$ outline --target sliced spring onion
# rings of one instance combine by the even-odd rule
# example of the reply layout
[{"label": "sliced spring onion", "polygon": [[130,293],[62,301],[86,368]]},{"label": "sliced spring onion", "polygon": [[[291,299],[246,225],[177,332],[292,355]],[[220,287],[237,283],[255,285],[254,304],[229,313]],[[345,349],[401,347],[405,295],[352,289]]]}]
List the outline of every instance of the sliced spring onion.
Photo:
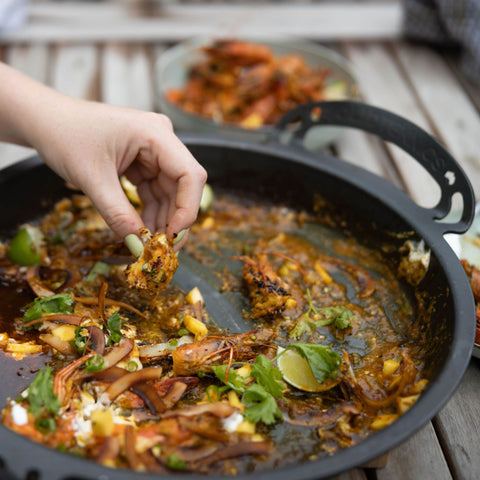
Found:
[{"label": "sliced spring onion", "polygon": [[186,232],[186,229],[182,230],[181,230],[174,239],[173,242],[175,244],[179,243],[182,239],[184,236]]},{"label": "sliced spring onion", "polygon": [[209,184],[205,184],[203,190],[199,208],[202,212],[206,212],[210,209],[213,202],[214,196],[213,190],[211,186]]},{"label": "sliced spring onion", "polygon": [[128,234],[125,238],[124,240],[125,244],[133,256],[137,258],[141,256],[143,252],[144,246],[142,242],[138,236],[134,234]]}]

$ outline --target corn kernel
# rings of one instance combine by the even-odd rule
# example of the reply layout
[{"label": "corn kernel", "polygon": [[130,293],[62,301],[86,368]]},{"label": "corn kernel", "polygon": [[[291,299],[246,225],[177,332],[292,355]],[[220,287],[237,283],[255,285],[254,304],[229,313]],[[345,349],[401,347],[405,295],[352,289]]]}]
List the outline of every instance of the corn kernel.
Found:
[{"label": "corn kernel", "polygon": [[9,337],[7,333],[0,333],[0,345],[3,345],[7,343],[9,339]]},{"label": "corn kernel", "polygon": [[243,377],[247,377],[251,372],[251,365],[245,365],[236,370],[236,372],[237,374]]},{"label": "corn kernel", "polygon": [[75,332],[76,326],[74,325],[62,325],[57,327],[52,330],[52,334],[54,335],[61,340],[68,342],[74,340],[75,340]]},{"label": "corn kernel", "polygon": [[257,113],[252,113],[241,122],[240,124],[243,128],[254,129],[259,127],[263,125],[263,120],[261,116]]},{"label": "corn kernel", "polygon": [[297,306],[297,302],[293,297],[289,297],[286,301],[285,304],[286,308],[295,308]]},{"label": "corn kernel", "polygon": [[204,229],[210,229],[214,227],[215,222],[213,218],[209,216],[210,217],[206,217],[201,224],[201,228]]},{"label": "corn kernel", "polygon": [[202,295],[198,287],[194,287],[187,295],[186,297],[186,301],[191,305],[195,305],[196,303],[201,302],[202,306],[204,304],[204,300]]},{"label": "corn kernel", "polygon": [[322,265],[317,262],[313,265],[315,270],[319,275],[325,284],[329,284],[333,282],[332,278],[325,269]]},{"label": "corn kernel", "polygon": [[415,395],[413,395],[405,397],[400,397],[396,399],[398,413],[403,414],[416,402],[419,397],[419,394]]},{"label": "corn kernel", "polygon": [[37,344],[31,343],[10,343],[5,346],[5,351],[10,353],[27,354],[38,353],[42,351],[42,346]]},{"label": "corn kernel", "polygon": [[204,323],[200,321],[194,317],[190,315],[185,315],[184,322],[185,327],[195,336],[195,341],[200,341],[204,339],[208,334],[208,330]]},{"label": "corn kernel", "polygon": [[111,435],[113,431],[114,426],[111,408],[105,409],[99,409],[92,411],[90,419],[91,419],[92,429],[94,436],[106,437]]},{"label": "corn kernel", "polygon": [[251,434],[251,435],[255,434],[255,428],[256,430],[255,424],[250,422],[247,420],[243,420],[238,426],[236,430],[237,433],[242,433]]},{"label": "corn kernel", "polygon": [[384,361],[383,368],[383,374],[386,376],[390,376],[397,371],[400,366],[399,362],[392,359],[389,359]]},{"label": "corn kernel", "polygon": [[245,405],[239,400],[238,396],[234,390],[230,390],[227,395],[228,399],[230,405],[237,408],[241,411],[245,410]]},{"label": "corn kernel", "polygon": [[371,424],[370,427],[373,430],[380,430],[388,426],[396,420],[399,416],[398,414],[384,414],[377,416]]},{"label": "corn kernel", "polygon": [[424,390],[428,383],[428,380],[426,379],[421,379],[418,381],[410,387],[409,392],[409,393],[414,394],[418,394],[422,392]]}]

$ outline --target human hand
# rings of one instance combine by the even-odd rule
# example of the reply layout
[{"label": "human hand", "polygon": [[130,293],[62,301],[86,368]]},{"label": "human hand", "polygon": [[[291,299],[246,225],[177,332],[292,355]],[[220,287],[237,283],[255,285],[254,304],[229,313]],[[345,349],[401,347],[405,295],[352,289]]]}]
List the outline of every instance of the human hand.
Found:
[{"label": "human hand", "polygon": [[[144,224],[153,232],[166,232],[169,238],[174,238],[180,231],[189,227],[196,218],[204,184],[208,175],[174,133],[170,120],[165,115],[81,100],[68,97],[1,65],[0,77],[10,88],[8,95],[0,96],[0,124],[7,139],[36,148],[46,163],[64,179],[79,188],[89,197],[112,230],[122,238],[131,233],[137,233]],[[136,186],[143,204],[142,218],[130,203],[124,193],[118,177],[124,174]],[[2,126],[2,113],[5,119]]]}]

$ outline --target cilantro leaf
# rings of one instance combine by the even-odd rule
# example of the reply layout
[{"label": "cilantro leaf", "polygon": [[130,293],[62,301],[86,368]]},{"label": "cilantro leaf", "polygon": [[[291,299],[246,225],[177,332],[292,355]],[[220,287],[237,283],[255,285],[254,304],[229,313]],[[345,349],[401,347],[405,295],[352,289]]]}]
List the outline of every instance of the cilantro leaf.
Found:
[{"label": "cilantro leaf", "polygon": [[330,346],[324,345],[300,343],[294,343],[285,348],[284,352],[289,349],[294,349],[306,359],[316,380],[323,383],[327,378],[334,379],[338,376],[340,366],[342,361],[340,355],[333,350],[332,350]]},{"label": "cilantro leaf", "polygon": [[278,367],[274,366],[271,360],[270,360],[262,354],[257,356],[255,361],[252,366],[251,374],[258,384],[265,388],[265,390],[276,398],[283,398],[283,391],[285,388],[282,375]]},{"label": "cilantro leaf", "polygon": [[317,309],[318,314],[324,318],[316,321],[315,324],[318,326],[330,325],[332,324],[336,327],[340,329],[345,329],[351,327],[351,319],[353,315],[352,311],[346,307],[342,306],[336,306],[332,307],[326,307]]},{"label": "cilantro leaf", "polygon": [[98,275],[107,276],[109,273],[111,269],[110,265],[104,262],[100,261],[97,261],[90,270],[85,278],[86,282],[90,283],[95,281]]},{"label": "cilantro leaf", "polygon": [[252,423],[262,422],[268,425],[275,423],[278,420],[282,419],[282,414],[273,396],[268,392],[260,384],[254,384],[245,390],[241,401],[245,404],[244,417]]},{"label": "cilantro leaf", "polygon": [[37,375],[28,387],[26,400],[29,402],[29,411],[37,417],[43,414],[48,414],[57,415],[61,405],[59,400],[53,390],[53,371],[48,365],[39,370]]},{"label": "cilantro leaf", "polygon": [[51,314],[60,313],[71,314],[73,311],[73,293],[63,293],[45,297],[39,297],[35,298],[34,302],[28,305],[23,317],[23,322],[28,322],[42,317],[44,313]]},{"label": "cilantro leaf", "polygon": [[110,334],[110,340],[114,343],[119,343],[123,336],[121,330],[122,322],[122,318],[117,310],[107,319],[107,323]]},{"label": "cilantro leaf", "polygon": [[226,378],[226,374],[228,366],[226,363],[226,365],[212,366],[212,370],[219,380],[238,393],[243,393],[246,387],[243,377],[239,375],[236,371],[230,368],[228,372],[228,379]]},{"label": "cilantro leaf", "polygon": [[176,453],[173,453],[167,457],[166,460],[166,464],[168,468],[176,470],[182,470],[186,468],[186,464],[185,461],[180,458]]}]

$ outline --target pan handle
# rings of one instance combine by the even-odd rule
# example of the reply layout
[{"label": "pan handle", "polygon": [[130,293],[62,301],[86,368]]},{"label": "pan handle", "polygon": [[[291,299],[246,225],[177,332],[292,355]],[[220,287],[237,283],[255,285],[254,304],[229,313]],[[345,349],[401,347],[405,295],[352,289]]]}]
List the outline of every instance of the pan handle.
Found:
[{"label": "pan handle", "polygon": [[394,143],[408,153],[424,167],[433,177],[441,189],[441,197],[437,205],[429,210],[435,220],[443,219],[451,210],[453,194],[459,193],[463,201],[463,209],[461,219],[454,223],[441,222],[442,232],[462,233],[466,231],[472,222],[474,214],[474,193],[471,185],[464,171],[450,154],[435,138],[419,127],[405,119],[385,110],[358,102],[347,101],[311,102],[287,113],[276,126],[276,140],[282,144],[281,137],[287,131],[291,131],[290,143],[300,144],[310,128],[319,125],[333,125],[357,128],[376,135],[387,141]]}]

